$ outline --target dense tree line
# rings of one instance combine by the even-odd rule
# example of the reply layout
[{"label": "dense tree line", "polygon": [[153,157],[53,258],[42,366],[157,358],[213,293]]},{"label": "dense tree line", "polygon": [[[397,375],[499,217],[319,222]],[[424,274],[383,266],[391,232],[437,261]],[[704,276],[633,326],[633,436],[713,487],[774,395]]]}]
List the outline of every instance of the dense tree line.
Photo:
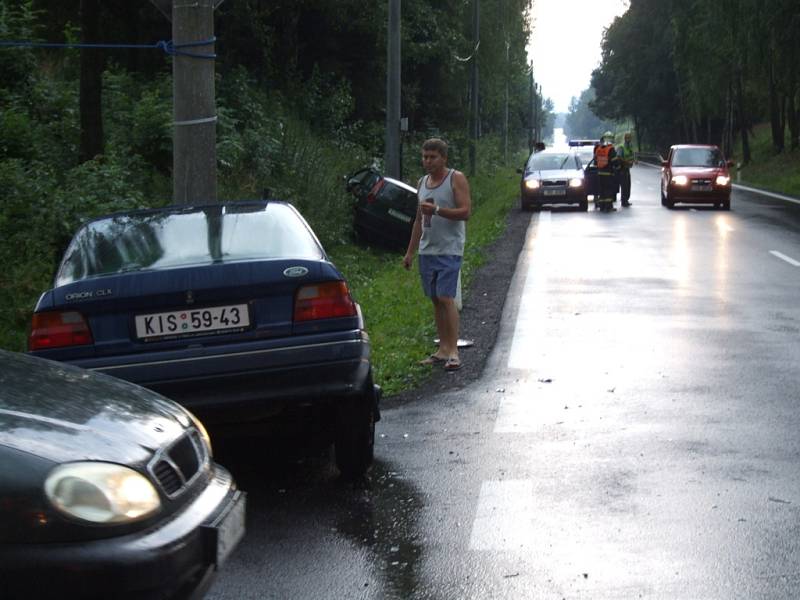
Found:
[{"label": "dense tree line", "polygon": [[602,118],[633,121],[640,144],[661,150],[676,142],[705,142],[722,144],[727,154],[731,153],[735,136],[740,136],[744,163],[750,162],[749,130],[756,122],[769,121],[772,126],[772,143],[776,154],[785,150],[787,142],[792,151],[800,147],[800,45],[800,4],[795,0],[630,0],[629,10],[615,20],[605,33],[602,46],[602,62],[591,78],[596,97],[590,106]]}]

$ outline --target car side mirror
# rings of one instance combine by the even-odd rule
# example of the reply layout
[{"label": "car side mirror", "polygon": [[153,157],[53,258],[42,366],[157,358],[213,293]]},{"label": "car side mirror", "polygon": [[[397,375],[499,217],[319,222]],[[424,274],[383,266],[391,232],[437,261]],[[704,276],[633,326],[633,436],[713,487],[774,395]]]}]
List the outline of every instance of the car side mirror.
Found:
[{"label": "car side mirror", "polygon": [[524,172],[524,170],[520,168],[517,168],[516,170],[517,174],[523,174]]},{"label": "car side mirror", "polygon": [[726,163],[728,167],[734,167],[735,165],[735,161],[731,160],[727,160]]}]

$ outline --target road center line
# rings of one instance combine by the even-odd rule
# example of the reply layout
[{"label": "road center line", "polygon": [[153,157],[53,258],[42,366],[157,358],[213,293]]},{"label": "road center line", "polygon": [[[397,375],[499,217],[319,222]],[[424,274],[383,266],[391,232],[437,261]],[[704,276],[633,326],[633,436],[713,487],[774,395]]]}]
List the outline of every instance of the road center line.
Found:
[{"label": "road center line", "polygon": [[534,539],[533,522],[533,480],[508,480],[506,481],[484,481],[482,484],[475,519],[473,523],[470,541],[470,549],[481,551],[511,551],[520,550],[530,546]]},{"label": "road center line", "polygon": [[769,252],[776,257],[796,267],[800,267],[800,262],[792,258],[777,251],[773,250]]}]

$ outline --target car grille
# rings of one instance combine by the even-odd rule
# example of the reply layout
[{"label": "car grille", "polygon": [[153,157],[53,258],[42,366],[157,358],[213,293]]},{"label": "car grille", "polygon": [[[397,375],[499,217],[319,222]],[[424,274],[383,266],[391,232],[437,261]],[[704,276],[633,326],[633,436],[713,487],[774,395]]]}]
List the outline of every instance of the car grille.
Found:
[{"label": "car grille", "polygon": [[171,498],[176,497],[186,489],[202,471],[208,460],[208,455],[206,447],[196,430],[192,429],[167,448],[160,450],[149,464],[148,469],[166,495]]},{"label": "car grille", "polygon": [[711,179],[705,178],[692,178],[691,183],[694,185],[709,185],[712,183]]},{"label": "car grille", "polygon": [[564,186],[568,183],[566,179],[560,179],[558,180],[542,180],[542,186],[548,187],[551,186]]}]

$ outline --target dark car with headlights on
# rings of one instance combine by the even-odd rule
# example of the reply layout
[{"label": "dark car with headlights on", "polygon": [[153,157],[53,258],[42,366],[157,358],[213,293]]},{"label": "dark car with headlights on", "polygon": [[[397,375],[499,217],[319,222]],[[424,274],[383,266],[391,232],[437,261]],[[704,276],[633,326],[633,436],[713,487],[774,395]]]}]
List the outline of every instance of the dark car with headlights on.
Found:
[{"label": "dark car with headlights on", "polygon": [[354,230],[358,241],[373,243],[395,249],[405,249],[409,241],[418,206],[417,189],[403,182],[383,175],[375,168],[369,167],[357,171],[346,177],[346,188],[356,199],[354,210]]},{"label": "dark car with headlights on", "polygon": [[671,146],[667,159],[662,161],[661,182],[661,204],[672,209],[677,203],[694,204],[709,204],[725,210],[730,210],[731,180],[729,169],[733,162],[725,159],[719,147],[715,145],[682,144]]},{"label": "dark car with headlights on", "polygon": [[379,388],[373,384],[369,340],[359,306],[353,299],[345,279],[329,259],[307,222],[291,204],[268,200],[192,206],[176,206],[114,214],[90,221],[78,230],[65,253],[51,289],[43,293],[35,307],[28,344],[30,353],[65,362],[141,384],[185,405],[209,427],[222,434],[299,433],[334,442],[337,466],[344,476],[357,476],[365,472],[373,460],[374,424],[378,417]]},{"label": "dark car with headlights on", "polygon": [[573,150],[563,151],[552,149],[533,153],[529,158],[522,173],[521,188],[521,210],[537,210],[546,205],[552,206],[567,204],[571,205],[576,204],[582,212],[588,210],[588,202],[584,182],[584,172],[579,158]]},{"label": "dark car with headlights on", "polygon": [[23,354],[0,351],[0,589],[6,598],[199,598],[210,585],[217,570],[244,534],[245,497],[226,470],[213,462],[208,437],[201,423],[184,408],[150,391],[115,378]]}]

